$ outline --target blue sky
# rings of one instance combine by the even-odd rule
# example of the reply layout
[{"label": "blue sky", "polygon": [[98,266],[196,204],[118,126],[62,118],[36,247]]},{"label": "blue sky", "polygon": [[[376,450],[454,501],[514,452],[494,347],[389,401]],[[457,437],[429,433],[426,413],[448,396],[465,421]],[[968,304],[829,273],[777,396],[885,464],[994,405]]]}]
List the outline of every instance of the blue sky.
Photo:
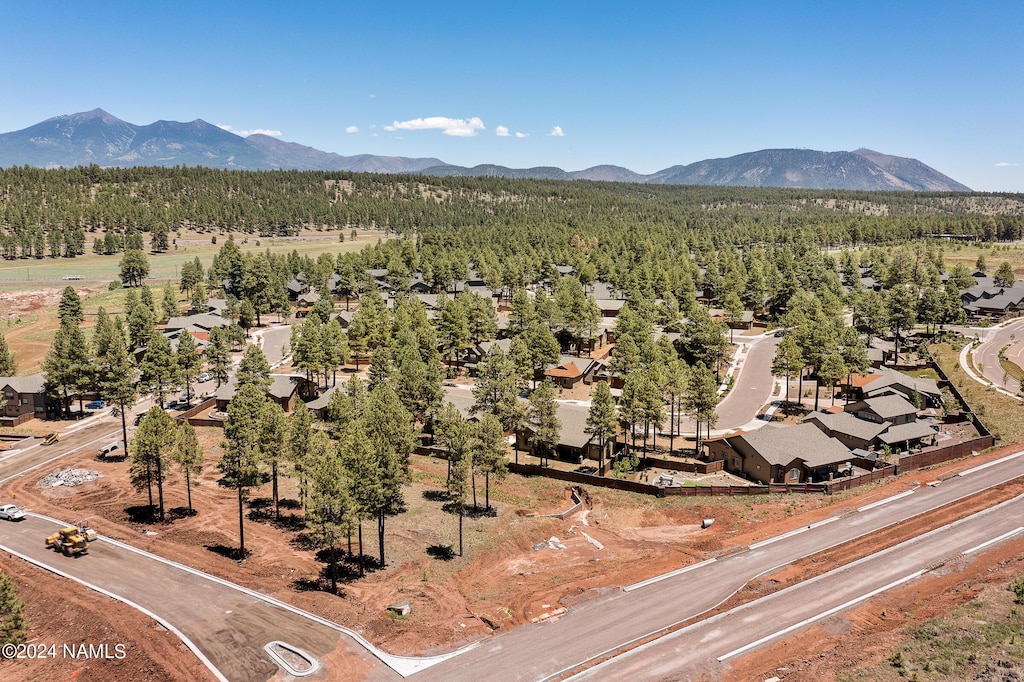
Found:
[{"label": "blue sky", "polygon": [[555,165],[571,171],[606,162],[648,173],[673,165],[767,148],[794,147],[835,151],[863,147],[917,159],[978,190],[1024,192],[1024,3],[1014,2],[647,2],[491,3],[247,2],[114,2],[13,2],[0,15],[0,131],[21,129],[51,116],[100,107],[131,123],[200,118],[239,131],[272,131],[283,139],[343,154],[430,156],[461,165],[496,163],[516,167]]}]

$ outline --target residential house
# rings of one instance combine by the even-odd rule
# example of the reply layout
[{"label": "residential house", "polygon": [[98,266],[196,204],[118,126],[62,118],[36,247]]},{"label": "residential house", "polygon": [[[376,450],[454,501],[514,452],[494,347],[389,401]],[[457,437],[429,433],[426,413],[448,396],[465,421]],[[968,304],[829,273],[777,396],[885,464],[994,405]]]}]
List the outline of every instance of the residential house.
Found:
[{"label": "residential house", "polygon": [[6,377],[0,377],[0,385],[4,402],[0,424],[4,426],[15,426],[31,419],[46,417],[48,400],[45,391],[45,374],[38,373],[34,375]]},{"label": "residential house", "polygon": [[602,366],[596,359],[562,355],[558,364],[544,370],[544,376],[551,379],[554,384],[562,388],[572,388],[582,381],[587,384],[593,383],[595,372]]},{"label": "residential house", "polygon": [[917,408],[903,397],[897,394],[887,394],[857,401],[844,407],[845,411],[860,419],[878,423],[888,422],[893,425],[897,425],[915,421],[917,417]]},{"label": "residential house", "polygon": [[[573,403],[557,402],[557,417],[561,425],[557,447],[553,457],[566,461],[581,463],[584,459],[600,461],[600,440],[592,434],[586,432],[586,423],[589,413],[589,407]],[[533,454],[533,427],[528,423],[518,431],[517,449]],[[613,441],[606,444],[609,453],[606,458],[614,453],[614,449],[619,446]]]},{"label": "residential house", "polygon": [[[294,410],[296,400],[302,397],[312,397],[314,386],[302,375],[280,375],[270,374],[271,384],[267,391],[268,396],[280,405],[285,412],[290,412]],[[222,384],[215,394],[218,411],[226,410],[237,389],[234,381]]]},{"label": "residential house", "polygon": [[784,483],[788,484],[825,481],[852,459],[851,451],[838,440],[828,436],[812,423],[804,423],[793,426],[766,426],[756,430],[709,440],[707,444],[713,460],[723,460],[727,470],[764,484],[773,483]]},{"label": "residential house", "polygon": [[934,379],[912,377],[896,370],[883,367],[864,375],[854,374],[840,381],[838,385],[844,394],[855,400],[859,400],[889,394],[899,394],[912,403],[916,393],[923,406],[939,407],[942,403],[942,393]]},{"label": "residential house", "polygon": [[802,423],[812,423],[828,436],[837,439],[847,448],[867,450],[879,444],[878,436],[892,426],[891,422],[884,421],[880,423],[861,419],[848,412],[833,413],[827,412],[812,412],[802,419]]}]

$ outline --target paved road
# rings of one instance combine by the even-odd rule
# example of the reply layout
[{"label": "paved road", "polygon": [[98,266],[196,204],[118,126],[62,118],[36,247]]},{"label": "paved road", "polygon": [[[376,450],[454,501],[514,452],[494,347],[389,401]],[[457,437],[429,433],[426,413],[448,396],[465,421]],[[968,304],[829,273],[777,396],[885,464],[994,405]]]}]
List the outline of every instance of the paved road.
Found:
[{"label": "paved road", "polygon": [[980,548],[1019,538],[1024,529],[1024,495],[1010,501],[874,555],[867,560],[854,563],[696,624],[628,652],[571,679],[584,680],[672,679],[677,680],[700,679],[707,675],[715,679],[725,671],[730,662],[759,647],[836,613],[840,613],[880,592],[910,581],[965,553],[972,554]]},{"label": "paved road", "polygon": [[[736,371],[734,385],[716,409],[718,420],[712,433],[717,436],[755,422],[761,407],[767,403],[775,388],[775,381],[771,368],[776,348],[780,340],[771,333],[751,340],[737,337],[738,341],[750,341],[742,346],[739,352],[740,364]],[[680,433],[692,437],[695,433],[695,423],[687,417],[680,419]]]},{"label": "paved road", "polygon": [[[983,374],[987,379],[1011,392],[1016,393],[1020,387],[1020,383],[1012,377],[1004,377],[1004,372],[1000,365],[998,354],[1003,347],[1014,343],[1015,340],[1024,340],[1024,320],[1017,320],[1001,328],[994,328],[983,330],[965,331],[968,336],[976,334],[983,340],[973,351],[973,361],[976,368],[981,368]],[[1019,357],[1016,361],[1021,364]]]},{"label": "paved road", "polygon": [[[341,634],[337,631],[204,576],[191,573],[147,555],[134,552],[103,538],[91,544],[87,555],[74,558],[65,557],[44,547],[43,539],[58,526],[51,521],[40,517],[31,516],[21,522],[0,524],[0,546],[131,601],[177,627],[213,664],[228,680],[262,682],[278,673],[278,668],[263,650],[264,645],[276,640],[297,646],[321,660],[338,645]],[[373,661],[371,679],[401,679],[382,664]],[[331,671],[325,666],[310,679],[331,679]],[[349,646],[351,652],[369,656],[354,643]]]},{"label": "paved road", "polygon": [[751,579],[819,551],[874,532],[905,519],[936,508],[1022,474],[1024,450],[1018,456],[947,481],[936,487],[927,486],[908,491],[877,506],[865,506],[772,540],[752,545],[749,549],[694,566],[674,576],[629,591],[607,590],[604,595],[574,607],[556,622],[525,625],[484,642],[481,646],[415,675],[417,680],[471,680],[486,672],[488,680],[540,680],[563,671],[570,671],[580,664],[629,642],[675,625],[707,611],[722,603]]},{"label": "paved road", "polygon": [[[100,447],[109,443],[122,440],[122,435],[120,418],[114,419],[108,416],[100,417],[92,417],[96,422],[70,432],[65,431],[59,442],[53,445],[43,446],[41,438],[28,439],[18,446],[15,450],[4,452],[0,462],[0,487],[10,479],[38,469],[49,470],[63,467],[60,459],[68,455],[84,453],[98,455]],[[129,426],[129,438],[133,427]]]}]

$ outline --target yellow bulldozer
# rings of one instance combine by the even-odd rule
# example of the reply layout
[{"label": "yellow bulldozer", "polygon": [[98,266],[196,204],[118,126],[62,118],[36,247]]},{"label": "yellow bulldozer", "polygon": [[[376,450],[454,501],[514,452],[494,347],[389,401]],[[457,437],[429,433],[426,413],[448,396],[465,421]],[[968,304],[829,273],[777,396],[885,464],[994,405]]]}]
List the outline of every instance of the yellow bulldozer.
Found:
[{"label": "yellow bulldozer", "polygon": [[72,556],[86,553],[88,550],[88,545],[86,537],[77,526],[68,526],[52,534],[46,538],[46,546],[62,553],[66,556]]}]

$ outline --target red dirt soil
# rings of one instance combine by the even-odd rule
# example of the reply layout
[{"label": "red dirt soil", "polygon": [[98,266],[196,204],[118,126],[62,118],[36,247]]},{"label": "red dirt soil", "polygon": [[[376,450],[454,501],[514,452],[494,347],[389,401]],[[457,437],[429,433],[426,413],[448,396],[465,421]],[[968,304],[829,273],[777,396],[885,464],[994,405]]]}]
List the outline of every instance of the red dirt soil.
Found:
[{"label": "red dirt soil", "polygon": [[[833,497],[794,495],[764,498],[674,498],[662,500],[590,487],[591,509],[566,519],[527,516],[527,512],[552,513],[572,506],[562,482],[513,476],[492,484],[491,498],[497,509],[497,517],[466,518],[467,555],[443,562],[427,554],[428,547],[457,546],[457,517],[440,512],[440,502],[429,502],[429,492],[443,487],[445,463],[428,458],[414,457],[414,482],[405,492],[410,511],[387,521],[388,568],[339,585],[340,597],[319,590],[296,590],[297,581],[316,581],[325,565],[302,542],[297,526],[246,519],[246,547],[253,552],[240,568],[233,559],[210,549],[237,547],[237,514],[234,493],[217,485],[220,430],[200,429],[208,461],[192,498],[199,515],[180,517],[162,524],[134,522],[126,509],[146,504],[146,496],[129,487],[126,462],[104,462],[72,455],[60,464],[97,469],[104,477],[76,488],[38,489],[34,484],[51,469],[41,470],[8,485],[19,501],[33,511],[68,520],[87,518],[103,534],[273,596],[357,630],[389,652],[409,655],[435,653],[488,636],[493,624],[518,625],[557,606],[571,604],[609,586],[629,584],[786,531],[936,479],[947,472],[985,462],[1012,451],[1005,448],[955,464],[903,476],[884,484]],[[54,577],[39,589],[48,600],[82,589]],[[168,510],[185,504],[184,485],[174,476],[165,487]],[[120,627],[134,615],[103,607],[120,632],[149,632],[153,625]],[[407,621],[389,618],[382,607],[396,601],[411,601],[414,613]],[[364,554],[377,555],[375,523],[364,527]],[[838,552],[814,563],[813,572],[821,572],[850,557]],[[536,543],[556,535],[567,549],[531,549]],[[293,481],[282,479],[282,497],[296,497]],[[580,535],[584,531],[605,546],[600,551]],[[281,509],[285,521],[296,522],[296,510]],[[703,518],[717,519],[709,530],[698,530]],[[269,483],[250,497],[270,497]],[[792,576],[806,577],[806,568],[794,567]],[[180,665],[196,660],[183,650]]]},{"label": "red dirt soil", "polygon": [[[54,656],[31,660],[0,660],[0,678],[7,682],[35,682],[39,680],[116,680],[126,682],[208,682],[216,679],[183,644],[178,637],[134,608],[47,572],[15,557],[5,556],[2,561],[3,569],[13,577],[25,607],[24,615],[31,628],[26,643],[33,645],[54,645]],[[65,643],[76,653],[79,645],[106,645],[103,655],[111,658],[77,658],[63,655]],[[124,644],[124,657],[119,658],[118,644]]]}]

